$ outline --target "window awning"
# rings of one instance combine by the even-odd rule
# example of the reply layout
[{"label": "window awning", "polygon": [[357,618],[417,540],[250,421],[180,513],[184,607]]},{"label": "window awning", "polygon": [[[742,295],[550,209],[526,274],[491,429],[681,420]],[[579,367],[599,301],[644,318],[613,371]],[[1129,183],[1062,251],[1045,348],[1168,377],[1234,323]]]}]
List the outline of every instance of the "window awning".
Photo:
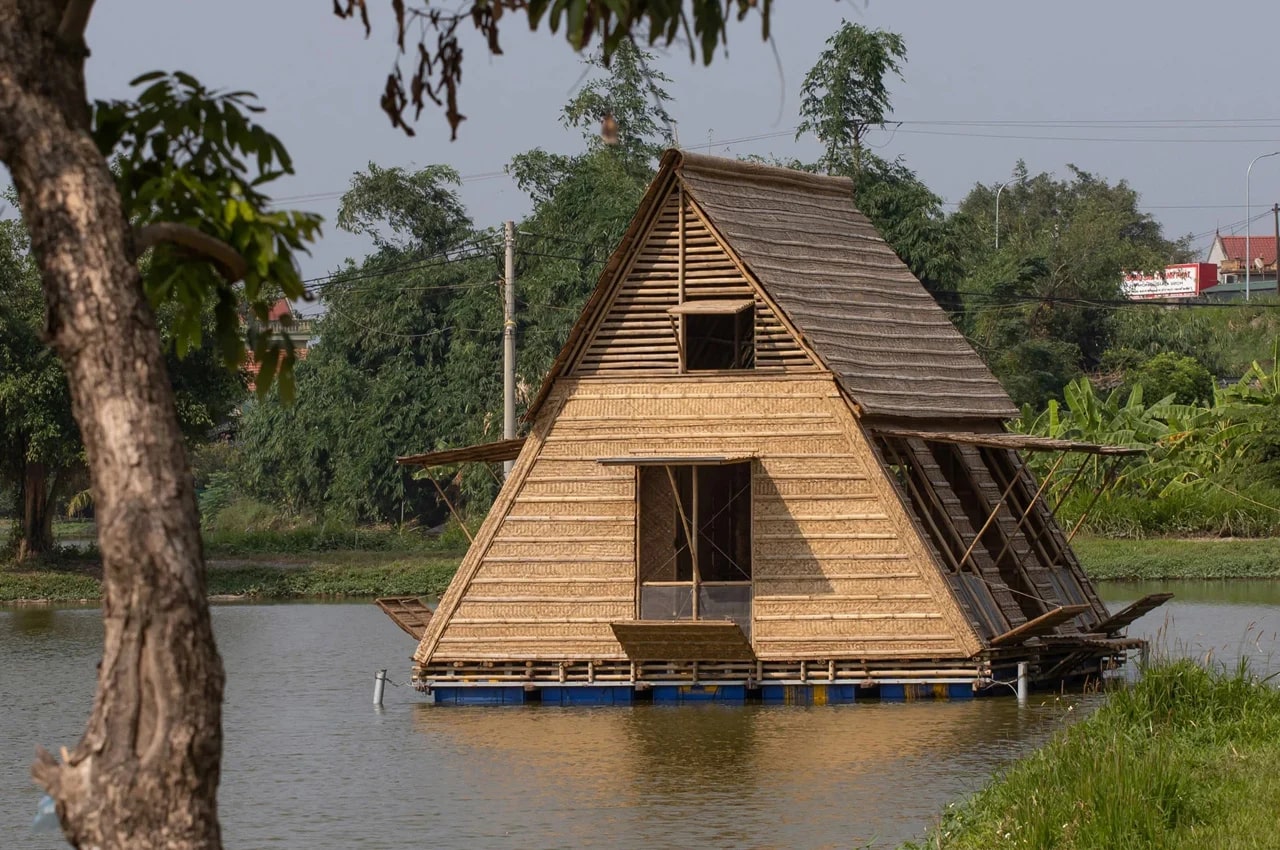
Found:
[{"label": "window awning", "polygon": [[695,621],[636,620],[610,623],[610,626],[628,658],[635,661],[659,660],[666,661],[755,661],[755,655],[741,628],[732,621],[701,620]]},{"label": "window awning", "polygon": [[598,458],[597,463],[608,466],[688,466],[692,465],[713,466],[747,462],[753,460],[755,456],[740,454],[712,455],[627,456]]},{"label": "window awning", "polygon": [[740,313],[755,306],[754,300],[698,300],[681,303],[668,309],[668,313],[674,315],[731,315]]},{"label": "window awning", "polygon": [[1107,445],[1013,433],[995,432],[991,433],[926,431],[888,428],[874,428],[876,433],[887,436],[921,439],[927,441],[963,444],[1031,451],[1076,452],[1114,456],[1143,455],[1147,451],[1141,448]]},{"label": "window awning", "polygon": [[490,462],[513,460],[517,458],[525,442],[525,438],[515,438],[495,442],[400,457],[396,459],[398,464],[428,467],[475,461]]}]

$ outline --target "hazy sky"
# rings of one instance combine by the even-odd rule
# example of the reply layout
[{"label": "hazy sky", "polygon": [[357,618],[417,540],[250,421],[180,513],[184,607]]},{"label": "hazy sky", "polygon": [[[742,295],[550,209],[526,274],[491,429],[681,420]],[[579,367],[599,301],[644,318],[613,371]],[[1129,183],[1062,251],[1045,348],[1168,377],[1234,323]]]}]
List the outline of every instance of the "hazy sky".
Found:
[{"label": "hazy sky", "polygon": [[[1033,170],[1064,170],[1066,162],[1134,186],[1170,235],[1196,233],[1203,248],[1217,226],[1237,233],[1245,216],[1245,171],[1251,157],[1280,148],[1280,96],[1275,95],[1275,59],[1280,43],[1280,4],[1226,0],[1210,4],[1185,0],[1089,0],[961,2],[938,0],[778,0],[772,26],[782,74],[752,19],[731,28],[729,49],[708,68],[692,64],[681,46],[668,50],[656,65],[675,80],[670,88],[680,141],[731,156],[750,153],[814,157],[813,140],[793,141],[802,78],[842,18],[902,33],[909,49],[904,81],[893,81],[894,117],[904,123],[871,139],[883,156],[900,156],[947,202],[957,202],[974,183],[1004,180],[1019,157]],[[377,105],[381,87],[394,57],[390,0],[369,0],[375,32],[367,41],[358,23],[334,18],[330,2],[286,0],[119,0],[97,5],[90,28],[89,86],[93,97],[124,97],[129,79],[151,69],[187,69],[209,85],[253,89],[268,109],[264,121],[291,149],[298,174],[276,190],[278,196],[309,196],[291,204],[332,217],[349,177],[371,160],[383,166],[447,163],[468,177],[461,192],[477,225],[492,225],[528,212],[528,202],[500,171],[514,154],[537,146],[568,153],[581,149],[578,133],[561,129],[558,112],[581,80],[582,65],[559,36],[530,32],[514,18],[507,19],[503,56],[490,58],[479,41],[471,38],[465,49],[460,139],[452,144],[442,114],[425,112],[413,139],[391,128]],[[362,241],[329,225],[303,270],[307,277],[324,274],[367,248]],[[1255,216],[1280,198],[1280,156],[1255,165],[1251,184]],[[1270,217],[1255,224],[1254,233],[1271,233]],[[724,143],[769,134],[770,138]]]}]

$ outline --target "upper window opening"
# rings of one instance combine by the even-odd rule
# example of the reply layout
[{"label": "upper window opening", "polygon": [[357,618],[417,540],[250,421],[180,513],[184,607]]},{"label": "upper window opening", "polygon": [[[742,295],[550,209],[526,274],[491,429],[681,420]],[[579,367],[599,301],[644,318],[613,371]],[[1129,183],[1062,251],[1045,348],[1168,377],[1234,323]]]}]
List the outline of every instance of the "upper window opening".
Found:
[{"label": "upper window opening", "polygon": [[741,301],[707,300],[687,302],[670,311],[683,316],[683,337],[682,344],[685,370],[690,371],[749,369],[754,367],[755,358],[754,333],[754,301]]}]

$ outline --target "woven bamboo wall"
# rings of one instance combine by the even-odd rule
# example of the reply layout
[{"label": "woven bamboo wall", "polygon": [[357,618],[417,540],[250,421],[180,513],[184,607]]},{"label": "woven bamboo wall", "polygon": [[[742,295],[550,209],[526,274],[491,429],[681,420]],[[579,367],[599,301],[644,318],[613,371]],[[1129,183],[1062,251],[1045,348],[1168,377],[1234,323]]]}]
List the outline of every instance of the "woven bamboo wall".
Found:
[{"label": "woven bamboo wall", "polygon": [[[755,298],[756,372],[815,370],[816,366],[713,234],[694,204],[681,196],[674,186],[606,308],[569,370],[572,374],[587,375],[607,373],[678,373],[679,355],[676,332],[667,310],[684,301],[712,298]],[[680,260],[682,223],[684,259],[683,272]]]},{"label": "woven bamboo wall", "polygon": [[979,649],[972,631],[903,511],[831,376],[744,375],[706,378],[560,379],[513,476],[443,601],[419,653],[418,661],[620,659],[625,657],[608,624],[636,617],[635,467],[598,464],[598,458],[650,454],[742,454],[757,457],[753,488],[755,589],[753,643],[761,659],[966,657]]}]

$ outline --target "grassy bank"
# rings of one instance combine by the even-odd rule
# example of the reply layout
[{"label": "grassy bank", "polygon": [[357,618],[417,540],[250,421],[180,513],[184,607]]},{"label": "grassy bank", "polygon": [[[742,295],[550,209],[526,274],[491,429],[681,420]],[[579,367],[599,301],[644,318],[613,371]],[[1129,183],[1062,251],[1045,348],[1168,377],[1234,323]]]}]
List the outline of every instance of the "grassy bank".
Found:
[{"label": "grassy bank", "polygon": [[[387,528],[302,526],[283,530],[211,531],[205,532],[210,594],[272,599],[313,597],[436,594],[445,589],[467,545],[460,533],[441,538]],[[1244,539],[1111,539],[1080,536],[1073,543],[1088,574],[1101,580],[1280,578],[1280,538]],[[53,557],[34,565],[0,565],[0,603],[28,600],[73,601],[99,598],[97,552],[89,550],[60,549]]]},{"label": "grassy bank", "polygon": [[1094,715],[1067,728],[1042,749],[1022,760],[968,802],[948,810],[938,830],[922,844],[907,847],[982,850],[995,847],[1058,848],[1062,850],[1146,850],[1198,850],[1274,846],[1280,799],[1280,776],[1272,768],[1280,757],[1280,692],[1245,673],[1210,673],[1189,661],[1175,661],[1150,668],[1136,686],[1114,693]]},{"label": "grassy bank", "polygon": [[1073,545],[1087,573],[1097,580],[1223,579],[1238,578],[1280,578],[1280,538],[1240,539],[1203,538],[1197,539],[1115,539],[1077,537]]},{"label": "grassy bank", "polygon": [[[208,588],[211,597],[230,596],[260,599],[278,599],[340,597],[371,597],[385,595],[429,595],[442,593],[457,567],[460,555],[411,552],[374,552],[338,550],[318,553],[231,558],[209,557]],[[69,602],[99,599],[100,591],[98,566],[90,562],[64,563],[53,565],[45,563],[34,568],[0,567],[0,604],[30,601]]]}]

